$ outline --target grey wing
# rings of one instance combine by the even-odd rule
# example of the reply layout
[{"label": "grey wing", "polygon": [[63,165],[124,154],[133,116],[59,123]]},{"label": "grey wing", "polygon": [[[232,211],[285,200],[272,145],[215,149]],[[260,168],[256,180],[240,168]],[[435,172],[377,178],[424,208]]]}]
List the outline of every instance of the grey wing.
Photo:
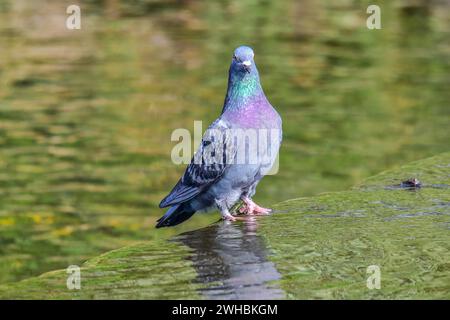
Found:
[{"label": "grey wing", "polygon": [[199,194],[221,177],[227,167],[231,164],[235,157],[236,153],[236,148],[231,139],[231,135],[227,133],[230,128],[229,124],[219,118],[207,130],[204,135],[198,150],[192,159],[184,174],[170,193],[159,203],[161,208],[188,201]]}]

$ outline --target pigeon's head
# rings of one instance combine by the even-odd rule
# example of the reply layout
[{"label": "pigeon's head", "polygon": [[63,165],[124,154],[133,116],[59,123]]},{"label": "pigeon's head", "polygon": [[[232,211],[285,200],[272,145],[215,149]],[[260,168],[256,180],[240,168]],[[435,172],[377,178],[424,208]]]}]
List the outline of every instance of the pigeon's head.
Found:
[{"label": "pigeon's head", "polygon": [[253,72],[256,72],[256,69],[254,61],[254,52],[250,47],[246,46],[239,46],[234,52],[231,67],[231,71],[240,75],[244,76]]}]

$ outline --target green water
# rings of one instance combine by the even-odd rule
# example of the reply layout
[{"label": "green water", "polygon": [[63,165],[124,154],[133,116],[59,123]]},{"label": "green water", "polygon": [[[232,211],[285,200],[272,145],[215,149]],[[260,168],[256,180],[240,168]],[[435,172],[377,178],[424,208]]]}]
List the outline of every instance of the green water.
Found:
[{"label": "green water", "polygon": [[[171,163],[171,132],[177,128],[193,129],[193,120],[204,120],[204,129],[220,112],[226,88],[227,71],[233,49],[240,44],[248,44],[254,48],[263,86],[269,99],[284,119],[284,143],[281,150],[279,175],[266,177],[259,187],[256,199],[266,206],[288,199],[346,189],[383,170],[448,150],[450,21],[448,5],[418,1],[412,6],[403,1],[381,1],[383,30],[368,30],[365,26],[367,1],[301,1],[208,1],[203,3],[191,1],[83,1],[82,6],[82,30],[65,29],[65,1],[0,1],[0,283],[12,282],[73,264],[79,265],[98,254],[143,240],[156,244],[173,235],[206,226],[217,219],[219,215],[197,215],[188,222],[172,229],[154,230],[155,221],[163,213],[157,206],[185,169]],[[320,226],[311,225],[307,232],[315,233]]]},{"label": "green water", "polygon": [[[80,290],[69,290],[66,285],[68,275],[65,270],[53,271],[15,283],[0,286],[0,298],[19,299],[200,299],[372,299],[450,299],[450,152],[409,164],[373,177],[349,191],[327,193],[317,196],[289,200],[276,205],[274,215],[262,217],[245,217],[234,223],[225,221],[179,235],[168,241],[153,240],[114,250],[89,260],[80,267]],[[404,176],[414,176],[423,182],[420,189],[406,189],[398,186]],[[370,287],[368,266],[379,268],[379,288]]]}]

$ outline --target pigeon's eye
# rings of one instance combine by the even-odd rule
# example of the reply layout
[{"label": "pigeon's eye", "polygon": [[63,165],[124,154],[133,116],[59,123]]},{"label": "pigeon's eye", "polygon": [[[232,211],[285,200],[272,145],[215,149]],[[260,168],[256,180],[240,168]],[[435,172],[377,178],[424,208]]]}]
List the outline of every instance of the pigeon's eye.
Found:
[{"label": "pigeon's eye", "polygon": [[239,62],[239,60],[236,55],[233,55],[233,59]]}]

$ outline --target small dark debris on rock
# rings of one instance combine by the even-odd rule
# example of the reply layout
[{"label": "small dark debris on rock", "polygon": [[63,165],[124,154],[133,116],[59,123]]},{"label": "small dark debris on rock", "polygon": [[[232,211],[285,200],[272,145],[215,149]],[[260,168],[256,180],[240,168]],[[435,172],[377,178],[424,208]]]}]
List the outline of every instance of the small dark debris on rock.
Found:
[{"label": "small dark debris on rock", "polygon": [[419,188],[421,187],[421,183],[418,179],[414,178],[412,178],[402,182],[400,186],[403,188]]}]

